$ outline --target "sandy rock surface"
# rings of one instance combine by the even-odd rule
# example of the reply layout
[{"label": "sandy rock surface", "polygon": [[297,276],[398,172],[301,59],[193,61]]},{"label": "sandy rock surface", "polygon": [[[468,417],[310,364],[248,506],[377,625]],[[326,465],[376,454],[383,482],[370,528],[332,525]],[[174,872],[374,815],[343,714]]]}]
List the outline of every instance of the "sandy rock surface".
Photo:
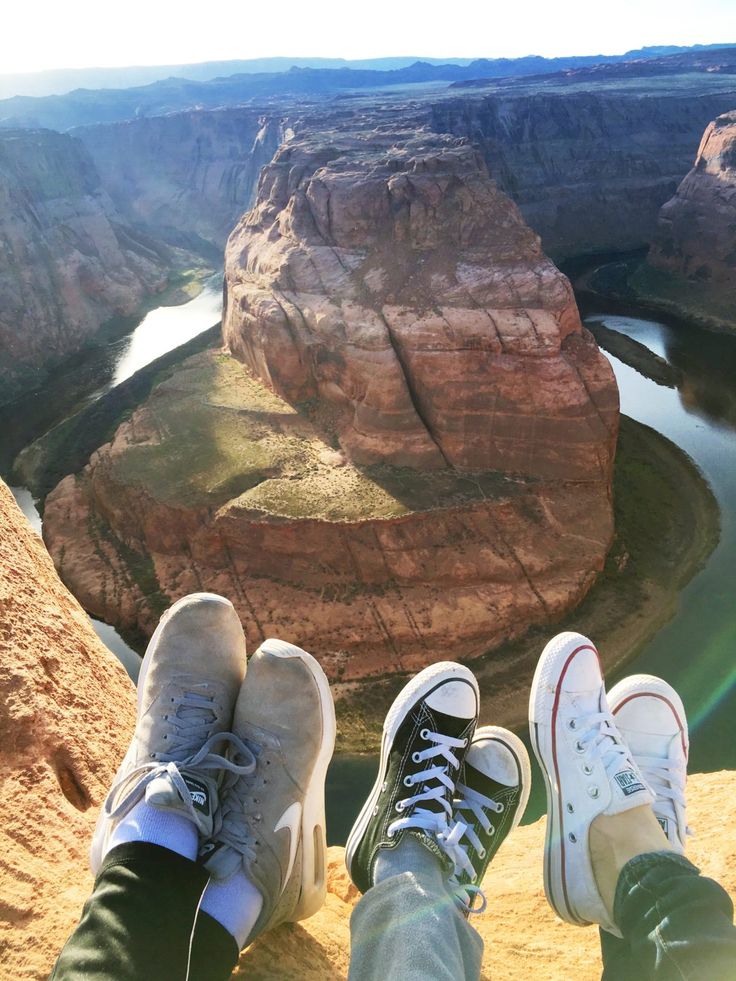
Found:
[{"label": "sandy rock surface", "polygon": [[[598,981],[602,975],[597,927],[578,928],[556,919],[545,899],[542,878],[542,861],[545,818],[517,829],[503,846],[483,883],[489,909],[472,921],[486,943],[481,981]],[[345,873],[342,848],[329,849],[330,870],[328,899],[322,911],[302,924],[282,926],[256,943],[242,955],[237,975],[262,981],[345,981],[349,960],[349,915],[359,895]],[[697,833],[689,845],[688,857],[736,898],[736,854],[733,847],[733,829],[736,824],[736,776],[729,772],[691,776],[689,787],[689,818]]]},{"label": "sandy rock surface", "polygon": [[84,895],[91,885],[87,853],[96,814],[129,741],[135,716],[133,687],[122,667],[96,636],[84,611],[62,584],[41,541],[28,524],[6,486],[0,481],[0,782],[2,787],[0,831],[0,976],[4,980],[46,977],[61,943],[78,918]]}]

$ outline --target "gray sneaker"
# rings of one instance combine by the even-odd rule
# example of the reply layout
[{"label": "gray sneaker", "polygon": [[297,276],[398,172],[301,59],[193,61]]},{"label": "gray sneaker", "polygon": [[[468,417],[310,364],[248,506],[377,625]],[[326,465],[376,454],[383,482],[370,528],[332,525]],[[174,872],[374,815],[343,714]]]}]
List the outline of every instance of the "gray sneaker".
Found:
[{"label": "gray sneaker", "polygon": [[245,943],[247,947],[257,936],[283,922],[292,922],[310,917],[322,907],[326,892],[324,777],[334,749],[336,728],[334,706],[327,678],[317,661],[305,651],[281,640],[266,640],[250,659],[247,679],[237,700],[232,732],[246,746],[246,755],[231,754],[233,760],[246,766],[255,756],[255,771],[227,777],[221,797],[220,827],[201,848],[200,858],[214,879],[225,879],[241,869],[263,898],[262,911]]},{"label": "gray sneaker", "polygon": [[137,721],[132,741],[99,816],[90,851],[91,870],[96,873],[107,850],[110,837],[120,820],[142,799],[160,809],[180,813],[193,821],[202,836],[211,834],[218,803],[218,787],[223,770],[232,770],[234,764],[220,754],[226,745],[234,740],[229,734],[235,701],[245,673],[245,639],[239,618],[228,599],[201,592],[178,600],[163,616],[147,648],[138,680]]}]

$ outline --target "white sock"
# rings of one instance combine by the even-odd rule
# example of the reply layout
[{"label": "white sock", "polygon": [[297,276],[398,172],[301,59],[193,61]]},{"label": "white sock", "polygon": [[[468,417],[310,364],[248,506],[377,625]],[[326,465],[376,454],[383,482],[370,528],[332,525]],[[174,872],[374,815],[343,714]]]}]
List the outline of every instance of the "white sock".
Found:
[{"label": "white sock", "polygon": [[196,860],[198,849],[198,832],[195,824],[183,815],[155,807],[141,799],[119,823],[110,838],[107,851],[118,845],[128,842],[140,841],[162,846],[190,860]]},{"label": "white sock", "polygon": [[242,949],[260,914],[263,902],[261,894],[247,878],[242,869],[225,880],[220,881],[211,879],[206,888],[200,908],[223,926],[235,939],[240,950]]}]

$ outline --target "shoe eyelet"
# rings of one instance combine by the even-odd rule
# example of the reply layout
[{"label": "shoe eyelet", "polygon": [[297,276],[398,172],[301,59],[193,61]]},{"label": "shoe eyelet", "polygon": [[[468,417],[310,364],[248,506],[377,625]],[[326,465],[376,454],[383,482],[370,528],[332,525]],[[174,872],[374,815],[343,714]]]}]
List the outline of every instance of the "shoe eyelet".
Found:
[{"label": "shoe eyelet", "polygon": [[413,786],[414,781],[411,775],[407,775],[404,779],[404,781],[403,782],[405,786],[409,787]]},{"label": "shoe eyelet", "polygon": [[467,737],[463,739],[463,748],[467,747],[469,741]]},{"label": "shoe eyelet", "polygon": [[412,755],[412,762],[417,763],[421,762],[421,757],[419,752],[415,751]]},{"label": "shoe eyelet", "polygon": [[387,789],[388,785],[388,781],[385,781],[382,786],[381,791],[381,793],[384,793]]},{"label": "shoe eyelet", "polygon": [[486,855],[486,850],[483,848],[478,851],[478,854],[479,858],[484,859]]},{"label": "shoe eyelet", "polygon": [[495,827],[492,825],[491,824],[489,830],[488,834],[491,836],[495,834]]},{"label": "shoe eyelet", "polygon": [[581,744],[580,740],[575,743],[575,749],[576,753],[581,754],[585,753],[585,747]]},{"label": "shoe eyelet", "polygon": [[583,765],[583,770],[584,774],[590,776],[593,772],[593,768],[590,764],[587,764]]},{"label": "shoe eyelet", "polygon": [[500,814],[501,813],[505,810],[505,806],[502,802],[497,802],[495,808],[495,812]]},{"label": "shoe eyelet", "polygon": [[577,843],[577,836],[572,832],[568,833],[568,838],[571,843]]},{"label": "shoe eyelet", "polygon": [[429,731],[427,728],[423,728],[420,732],[420,738],[425,741],[427,741],[429,736]]},{"label": "shoe eyelet", "polygon": [[404,809],[404,801],[402,800],[398,800],[395,805],[395,810],[398,812],[402,812]]},{"label": "shoe eyelet", "polygon": [[596,799],[599,797],[599,788],[596,786],[592,786],[588,788],[589,797]]},{"label": "shoe eyelet", "polygon": [[378,813],[379,809],[377,805],[373,810],[373,814],[374,816]]},{"label": "shoe eyelet", "polygon": [[386,833],[387,838],[391,839],[395,836],[395,831],[388,829]]},{"label": "shoe eyelet", "polygon": [[570,719],[569,719],[567,724],[569,729],[574,730],[577,728],[576,718],[572,718]]},{"label": "shoe eyelet", "polygon": [[568,813],[574,813],[574,807],[572,803],[567,801],[566,805],[566,809]]}]

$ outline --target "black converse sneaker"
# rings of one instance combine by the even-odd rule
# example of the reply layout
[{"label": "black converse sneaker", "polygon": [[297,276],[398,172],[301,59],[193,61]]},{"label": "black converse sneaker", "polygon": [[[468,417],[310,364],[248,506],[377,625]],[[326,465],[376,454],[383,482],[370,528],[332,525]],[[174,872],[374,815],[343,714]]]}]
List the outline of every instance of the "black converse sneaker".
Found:
[{"label": "black converse sneaker", "polygon": [[456,780],[477,722],[479,696],[477,683],[471,671],[458,664],[442,662],[426,668],[409,682],[393,702],[384,724],[379,770],[375,784],[349,835],[346,846],[346,865],[351,878],[362,893],[371,887],[378,849],[397,847],[406,833],[416,837],[447,867],[448,860],[439,840],[448,831]]},{"label": "black converse sneaker", "polygon": [[[522,741],[511,732],[500,727],[488,726],[477,730],[465,758],[462,782],[458,783],[453,808],[453,821],[447,833],[439,841],[454,865],[448,884],[464,913],[483,912],[486,902],[480,888],[487,869],[502,843],[519,823],[527,806],[531,785],[531,771],[528,753]],[[482,898],[479,906],[475,902],[478,895]]]}]

